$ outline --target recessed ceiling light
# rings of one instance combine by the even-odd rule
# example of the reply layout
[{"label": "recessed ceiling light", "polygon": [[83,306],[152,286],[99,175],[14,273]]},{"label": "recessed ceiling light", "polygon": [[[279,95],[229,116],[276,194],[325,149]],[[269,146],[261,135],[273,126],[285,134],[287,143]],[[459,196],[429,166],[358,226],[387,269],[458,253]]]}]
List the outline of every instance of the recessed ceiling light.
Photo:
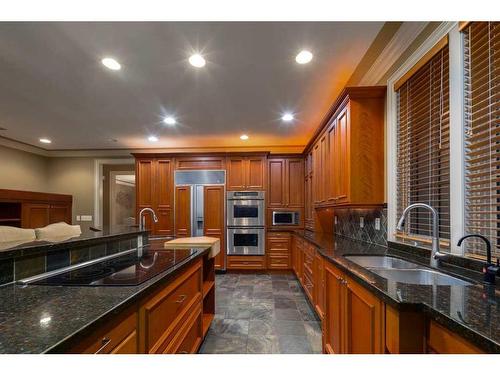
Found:
[{"label": "recessed ceiling light", "polygon": [[295,59],[298,64],[304,64],[308,63],[312,60],[313,56],[313,55],[310,51],[304,50],[302,50],[302,51],[298,53]]},{"label": "recessed ceiling light", "polygon": [[240,136],[240,139],[243,140],[248,140],[249,138],[249,136],[245,134],[244,134]]},{"label": "recessed ceiling light", "polygon": [[289,113],[285,113],[282,117],[281,119],[286,122],[289,122],[293,120],[294,118],[293,114]]},{"label": "recessed ceiling light", "polygon": [[175,118],[171,116],[168,116],[164,118],[163,122],[168,125],[174,125],[176,124],[176,120]]},{"label": "recessed ceiling light", "polygon": [[50,139],[46,138],[41,138],[38,140],[42,143],[49,144],[52,142]]},{"label": "recessed ceiling light", "polygon": [[158,137],[154,136],[149,136],[148,139],[149,142],[156,142],[160,139]]},{"label": "recessed ceiling light", "polygon": [[101,61],[103,65],[112,70],[119,70],[121,69],[121,65],[115,59],[111,58],[107,57],[109,58],[103,58]]},{"label": "recessed ceiling light", "polygon": [[204,58],[199,54],[195,54],[191,56],[190,55],[189,62],[190,64],[195,67],[200,68],[204,66],[205,66],[206,62]]}]

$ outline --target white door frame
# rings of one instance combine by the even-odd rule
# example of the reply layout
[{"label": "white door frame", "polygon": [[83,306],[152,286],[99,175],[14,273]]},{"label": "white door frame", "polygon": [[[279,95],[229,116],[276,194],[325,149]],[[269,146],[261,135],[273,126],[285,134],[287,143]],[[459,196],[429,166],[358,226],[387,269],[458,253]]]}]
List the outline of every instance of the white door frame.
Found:
[{"label": "white door frame", "polygon": [[94,227],[101,227],[103,222],[103,209],[102,205],[103,191],[103,186],[102,182],[103,178],[103,165],[107,164],[120,165],[135,165],[135,158],[121,158],[119,159],[95,159],[94,162]]}]

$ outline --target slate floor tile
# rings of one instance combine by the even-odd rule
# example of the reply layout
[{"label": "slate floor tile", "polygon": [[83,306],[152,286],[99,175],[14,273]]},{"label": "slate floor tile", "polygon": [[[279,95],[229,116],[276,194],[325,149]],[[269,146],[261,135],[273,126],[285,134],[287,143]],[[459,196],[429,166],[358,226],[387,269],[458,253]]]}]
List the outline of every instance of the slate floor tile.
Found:
[{"label": "slate floor tile", "polygon": [[279,338],[279,347],[280,353],[285,354],[312,354],[312,348],[306,336],[281,335]]},{"label": "slate floor tile", "polygon": [[247,337],[239,338],[232,338],[210,337],[208,335],[198,353],[205,354],[242,354],[246,353],[247,347]]},{"label": "slate floor tile", "polygon": [[275,311],[275,315],[277,320],[302,321],[302,317],[298,310],[289,308],[281,309],[276,308]]},{"label": "slate floor tile", "polygon": [[302,321],[275,320],[273,323],[274,331],[275,329],[276,334],[281,335],[306,336],[306,332],[304,324]]},{"label": "slate floor tile", "polygon": [[277,336],[271,336],[273,335],[265,336],[253,336],[249,335],[247,341],[247,353],[252,354],[279,354],[279,341]]},{"label": "slate floor tile", "polygon": [[232,319],[218,319],[214,318],[210,327],[209,332],[213,335],[219,337],[224,337],[228,338],[235,337],[246,337],[248,334],[249,321],[241,319],[242,320]]},{"label": "slate floor tile", "polygon": [[274,335],[276,332],[274,325],[273,320],[250,320],[249,322],[249,326],[248,335],[255,336],[267,336]]}]

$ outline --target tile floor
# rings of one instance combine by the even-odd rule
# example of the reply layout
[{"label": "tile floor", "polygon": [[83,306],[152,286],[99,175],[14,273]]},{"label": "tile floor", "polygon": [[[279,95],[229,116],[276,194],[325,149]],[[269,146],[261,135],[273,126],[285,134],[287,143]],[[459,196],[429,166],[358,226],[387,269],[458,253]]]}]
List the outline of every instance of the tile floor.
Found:
[{"label": "tile floor", "polygon": [[291,274],[241,274],[229,273],[216,276],[216,314],[205,340],[200,349],[199,353],[236,354],[252,353],[257,354],[277,353],[288,354],[306,354],[321,353],[321,326],[319,320],[305,296],[295,276]]}]

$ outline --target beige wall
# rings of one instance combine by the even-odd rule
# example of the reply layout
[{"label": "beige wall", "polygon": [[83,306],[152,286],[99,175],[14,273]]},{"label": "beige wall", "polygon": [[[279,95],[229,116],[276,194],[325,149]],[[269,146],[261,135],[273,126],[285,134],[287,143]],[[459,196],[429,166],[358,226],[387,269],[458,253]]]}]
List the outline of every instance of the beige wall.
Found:
[{"label": "beige wall", "polygon": [[[76,215],[94,215],[94,162],[96,158],[92,157],[45,157],[28,152],[10,148],[0,145],[0,189],[7,189],[69,194],[73,196],[73,223],[77,224]],[[86,228],[94,222],[77,222]]]},{"label": "beige wall", "polygon": [[48,187],[48,181],[47,177],[48,169],[48,158],[42,156],[27,152],[6,147],[0,145],[0,189],[6,189],[32,191],[47,191]]}]

